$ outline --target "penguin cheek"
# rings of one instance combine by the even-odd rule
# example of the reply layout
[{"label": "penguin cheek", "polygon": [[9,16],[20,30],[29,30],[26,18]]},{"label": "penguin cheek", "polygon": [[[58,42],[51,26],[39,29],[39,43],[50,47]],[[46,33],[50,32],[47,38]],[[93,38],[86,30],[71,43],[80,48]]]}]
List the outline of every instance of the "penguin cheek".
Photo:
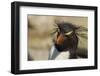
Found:
[{"label": "penguin cheek", "polygon": [[60,34],[56,37],[55,42],[57,45],[62,45],[64,42],[64,38],[63,34]]}]

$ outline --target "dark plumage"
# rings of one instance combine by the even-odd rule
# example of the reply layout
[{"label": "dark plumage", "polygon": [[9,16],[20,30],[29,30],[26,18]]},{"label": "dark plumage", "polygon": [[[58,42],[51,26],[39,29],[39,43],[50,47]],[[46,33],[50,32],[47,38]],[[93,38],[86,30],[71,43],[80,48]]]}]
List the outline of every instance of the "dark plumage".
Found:
[{"label": "dark plumage", "polygon": [[78,28],[76,27],[72,24],[68,23],[59,23],[57,24],[59,31],[57,33],[57,38],[54,40],[55,46],[59,52],[65,51],[69,51],[69,49],[71,54],[70,58],[76,58],[76,51],[78,44],[78,38],[75,32],[75,30]]}]

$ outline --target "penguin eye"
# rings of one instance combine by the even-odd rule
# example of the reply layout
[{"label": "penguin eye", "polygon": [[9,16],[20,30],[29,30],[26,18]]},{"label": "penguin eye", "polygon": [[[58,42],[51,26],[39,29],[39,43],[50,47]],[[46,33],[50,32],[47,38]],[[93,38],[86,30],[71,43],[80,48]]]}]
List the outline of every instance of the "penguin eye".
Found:
[{"label": "penguin eye", "polygon": [[64,34],[67,35],[67,36],[72,34],[74,32],[72,31],[68,32]]}]

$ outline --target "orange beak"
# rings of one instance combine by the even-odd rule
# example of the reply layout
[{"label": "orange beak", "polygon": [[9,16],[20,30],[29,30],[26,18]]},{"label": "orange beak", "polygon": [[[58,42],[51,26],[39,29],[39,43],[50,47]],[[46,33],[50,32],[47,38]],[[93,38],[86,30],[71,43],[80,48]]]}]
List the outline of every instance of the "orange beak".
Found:
[{"label": "orange beak", "polygon": [[56,43],[56,44],[60,45],[64,42],[64,38],[62,34],[60,32],[60,36],[59,34],[58,37],[55,39]]}]

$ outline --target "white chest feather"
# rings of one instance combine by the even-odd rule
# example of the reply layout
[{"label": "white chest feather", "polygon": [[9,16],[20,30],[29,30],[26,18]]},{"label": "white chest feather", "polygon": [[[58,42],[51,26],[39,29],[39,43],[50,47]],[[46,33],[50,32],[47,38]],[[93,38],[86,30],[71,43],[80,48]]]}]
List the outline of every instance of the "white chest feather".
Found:
[{"label": "white chest feather", "polygon": [[62,60],[69,59],[70,54],[69,51],[60,52],[56,50],[58,49],[54,48],[56,47],[54,46],[53,45],[49,53],[49,58],[47,59],[52,60]]}]

